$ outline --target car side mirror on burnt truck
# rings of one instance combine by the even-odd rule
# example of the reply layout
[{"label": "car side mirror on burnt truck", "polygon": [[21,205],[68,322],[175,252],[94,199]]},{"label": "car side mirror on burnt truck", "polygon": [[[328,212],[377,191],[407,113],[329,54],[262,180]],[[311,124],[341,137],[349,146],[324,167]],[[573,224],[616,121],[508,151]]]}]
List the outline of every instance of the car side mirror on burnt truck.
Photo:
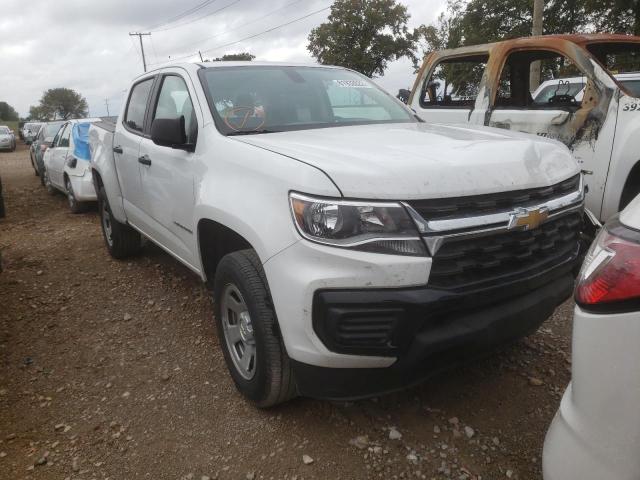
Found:
[{"label": "car side mirror on burnt truck", "polygon": [[187,137],[185,125],[185,120],[184,116],[179,116],[181,117],[168,119],[158,118],[153,121],[151,128],[151,139],[155,144],[176,149],[181,149],[192,152],[195,148],[194,144],[187,143]]}]

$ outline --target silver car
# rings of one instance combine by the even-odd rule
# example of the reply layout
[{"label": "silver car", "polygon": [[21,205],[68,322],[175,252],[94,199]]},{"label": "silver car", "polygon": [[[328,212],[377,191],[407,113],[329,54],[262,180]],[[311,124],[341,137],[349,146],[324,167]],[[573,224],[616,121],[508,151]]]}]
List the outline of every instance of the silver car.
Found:
[{"label": "silver car", "polygon": [[640,480],[640,220],[640,195],[623,212],[604,227],[588,253],[579,276],[575,296],[577,305],[574,312],[572,380],[565,393],[558,411],[547,434],[543,455],[543,472],[545,480]]},{"label": "silver car", "polygon": [[26,144],[30,145],[37,136],[41,127],[42,127],[42,123],[37,123],[29,122],[24,125],[23,130],[23,134],[24,140]]},{"label": "silver car", "polygon": [[16,148],[16,143],[15,136],[13,133],[13,131],[6,126],[0,126],[0,150],[5,150],[14,151]]}]

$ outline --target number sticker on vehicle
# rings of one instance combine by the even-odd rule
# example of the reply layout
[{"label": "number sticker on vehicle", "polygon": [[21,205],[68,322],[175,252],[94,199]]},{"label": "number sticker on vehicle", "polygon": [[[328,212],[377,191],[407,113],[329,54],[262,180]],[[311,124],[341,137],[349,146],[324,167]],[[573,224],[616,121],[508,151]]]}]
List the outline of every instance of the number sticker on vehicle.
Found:
[{"label": "number sticker on vehicle", "polygon": [[337,87],[348,88],[372,88],[372,86],[365,82],[360,80],[334,80],[334,82]]},{"label": "number sticker on vehicle", "polygon": [[623,106],[622,110],[625,111],[640,111],[640,103],[628,103],[624,105]]}]

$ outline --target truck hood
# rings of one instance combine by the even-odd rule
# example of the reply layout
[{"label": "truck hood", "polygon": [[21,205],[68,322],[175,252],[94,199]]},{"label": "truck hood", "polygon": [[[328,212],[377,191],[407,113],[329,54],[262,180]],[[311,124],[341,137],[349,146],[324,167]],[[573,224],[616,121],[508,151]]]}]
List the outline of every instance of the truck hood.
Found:
[{"label": "truck hood", "polygon": [[299,160],[322,170],[330,177],[345,197],[406,200],[451,197],[533,188],[557,183],[579,172],[578,166],[566,147],[555,141],[524,134],[491,128],[418,123],[337,127],[232,137],[242,142]]}]

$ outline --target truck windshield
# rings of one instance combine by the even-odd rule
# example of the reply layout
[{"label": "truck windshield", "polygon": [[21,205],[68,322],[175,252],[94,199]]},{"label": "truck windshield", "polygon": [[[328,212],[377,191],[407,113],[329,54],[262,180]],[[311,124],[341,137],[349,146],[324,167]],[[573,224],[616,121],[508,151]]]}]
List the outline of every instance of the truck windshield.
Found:
[{"label": "truck windshield", "polygon": [[235,66],[231,67],[215,67],[202,70],[200,74],[204,88],[209,94],[210,106],[218,128],[225,135],[257,134],[338,126],[383,123],[405,123],[418,121],[407,108],[363,76],[344,69],[313,67],[265,66]]}]

